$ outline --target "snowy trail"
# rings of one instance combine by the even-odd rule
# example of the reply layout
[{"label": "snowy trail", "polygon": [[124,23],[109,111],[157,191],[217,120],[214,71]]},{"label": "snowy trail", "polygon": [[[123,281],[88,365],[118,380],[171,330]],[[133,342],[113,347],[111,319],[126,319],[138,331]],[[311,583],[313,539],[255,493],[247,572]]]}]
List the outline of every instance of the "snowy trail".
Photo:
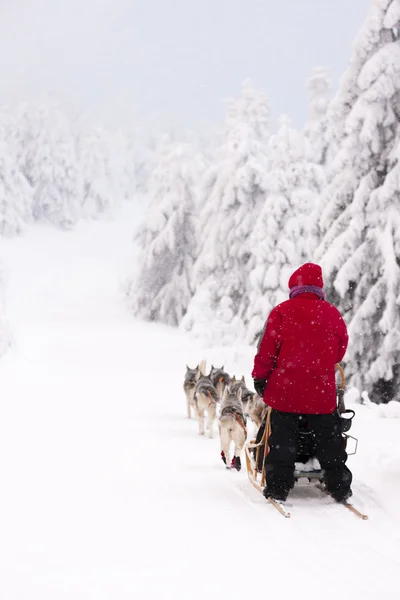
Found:
[{"label": "snowy trail", "polygon": [[[400,564],[400,532],[395,503],[382,498],[374,487],[385,484],[378,474],[378,462],[384,465],[382,478],[391,476],[387,489],[399,490],[400,468],[390,460],[390,440],[398,438],[399,420],[372,419],[366,408],[359,421],[360,452],[350,463],[356,477],[355,496],[372,518],[364,523],[308,486],[298,486],[291,496],[293,518],[285,521],[249,484],[245,473],[227,472],[220,461],[218,439],[199,438],[196,423],[186,418],[182,384],[185,363],[195,364],[204,356],[217,364],[224,361],[229,371],[248,374],[250,357],[230,349],[206,351],[182,335],[162,327],[135,322],[127,315],[121,302],[119,286],[132,258],[131,240],[135,217],[133,209],[127,207],[116,221],[82,224],[76,231],[62,234],[46,228],[36,228],[21,238],[1,243],[0,252],[9,271],[7,311],[16,337],[13,349],[0,363],[2,390],[0,425],[0,600],[119,599],[257,598],[268,593],[281,598],[376,600],[398,600],[399,592],[395,578]],[[368,442],[373,434],[379,446],[371,474],[368,467],[372,452]]]}]

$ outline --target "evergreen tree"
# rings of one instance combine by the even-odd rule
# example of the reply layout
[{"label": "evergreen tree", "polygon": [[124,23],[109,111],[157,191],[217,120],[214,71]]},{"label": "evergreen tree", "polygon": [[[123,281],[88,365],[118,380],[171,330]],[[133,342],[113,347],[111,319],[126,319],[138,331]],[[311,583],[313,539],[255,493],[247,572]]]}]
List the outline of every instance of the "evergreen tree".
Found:
[{"label": "evergreen tree", "polygon": [[0,148],[0,235],[10,237],[20,233],[25,225],[31,221],[32,215],[32,190],[26,179],[18,169],[16,165],[8,154],[6,145],[1,143]]},{"label": "evergreen tree", "polygon": [[262,329],[266,318],[275,305],[287,298],[287,280],[292,270],[310,258],[308,222],[310,214],[314,207],[321,183],[320,176],[320,169],[306,160],[304,135],[292,129],[288,118],[283,118],[278,133],[270,139],[270,166],[265,178],[266,200],[254,230],[253,243],[255,262],[250,278],[252,292],[250,304],[246,319],[249,323],[248,330],[248,338],[252,343]]},{"label": "evergreen tree", "polygon": [[399,111],[400,83],[400,0],[375,0],[354,50],[354,55],[334,103],[334,107],[340,107],[344,121],[337,130],[342,137],[335,136],[340,146],[330,169],[330,184],[323,198],[320,228],[321,241],[317,250],[317,259],[321,259],[331,299],[339,301],[339,306],[350,325],[350,344],[346,359],[347,372],[354,384],[367,389],[375,400],[386,401],[394,398],[400,400],[400,254],[400,173],[398,160],[400,148]]},{"label": "evergreen tree", "polygon": [[129,302],[135,315],[151,321],[158,321],[171,325],[177,326],[186,312],[192,294],[191,277],[196,250],[195,215],[197,200],[197,190],[201,168],[201,159],[193,154],[190,147],[182,145],[165,148],[165,142],[162,155],[158,165],[152,174],[149,184],[149,204],[146,217],[137,237],[140,246],[139,269],[128,289]]},{"label": "evergreen tree", "polygon": [[[267,143],[269,136],[269,107],[265,95],[256,92],[246,80],[240,99],[229,103],[223,144],[217,150],[213,166],[207,172],[203,189],[204,204],[200,216],[200,241],[199,256],[196,262],[194,276],[196,291],[208,304],[201,308],[210,315],[208,323],[210,328],[220,332],[220,337],[228,341],[244,333],[243,320],[249,301],[248,277],[252,262],[252,238],[253,230],[264,201],[263,179],[267,163]],[[184,324],[187,329],[197,320],[191,308]],[[199,305],[198,299],[194,298],[192,308]]]},{"label": "evergreen tree", "polygon": [[113,202],[112,176],[108,159],[108,151],[107,140],[104,140],[104,132],[98,129],[89,132],[85,132],[80,136],[79,143],[79,160],[82,172],[83,182],[82,212],[83,216],[92,217],[104,212],[110,208]]},{"label": "evergreen tree", "polygon": [[22,104],[18,106],[14,117],[13,130],[10,136],[10,143],[19,168],[31,186],[33,191],[32,213],[35,220],[47,221],[61,227],[68,227],[74,224],[80,216],[80,203],[82,196],[82,177],[78,162],[76,148],[76,136],[66,115],[58,108],[47,103],[43,102],[35,105]]},{"label": "evergreen tree", "polygon": [[310,98],[310,112],[308,121],[305,128],[305,137],[308,143],[307,148],[307,158],[311,163],[320,164],[325,164],[327,151],[327,123],[328,119],[327,114],[331,92],[331,85],[327,75],[326,69],[320,68],[316,68],[308,83],[308,87]]}]

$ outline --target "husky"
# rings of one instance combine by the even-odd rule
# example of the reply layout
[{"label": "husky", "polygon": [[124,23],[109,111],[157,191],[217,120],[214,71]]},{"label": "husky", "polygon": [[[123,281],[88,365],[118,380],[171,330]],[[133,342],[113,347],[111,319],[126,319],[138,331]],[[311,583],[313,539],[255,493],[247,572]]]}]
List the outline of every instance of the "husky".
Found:
[{"label": "husky", "polygon": [[268,406],[264,402],[263,398],[258,395],[257,393],[253,393],[248,401],[245,413],[248,415],[255,425],[257,430],[255,433],[256,436],[261,425],[265,418],[266,414],[268,410]]},{"label": "husky", "polygon": [[241,380],[237,380],[234,375],[230,383],[230,388],[233,393],[237,393],[238,390],[241,389],[241,398],[243,406],[244,414],[248,414],[248,404],[250,400],[254,393],[246,387],[245,379],[243,375]]},{"label": "husky", "polygon": [[217,396],[218,400],[221,400],[226,386],[230,384],[230,377],[228,373],[224,371],[224,365],[220,368],[215,368],[212,364],[210,375],[211,380],[217,392]]},{"label": "husky", "polygon": [[235,374],[231,379],[229,386],[232,393],[236,393],[239,389],[239,388],[243,390],[246,389],[246,385],[244,375],[240,380],[236,378]]},{"label": "husky", "polygon": [[194,393],[196,385],[196,377],[198,373],[199,369],[199,365],[194,369],[192,369],[186,365],[186,370],[183,387],[186,398],[187,411],[187,415],[190,420],[191,416],[191,409],[192,407],[196,415],[196,406],[194,400]]},{"label": "husky", "polygon": [[[242,390],[240,387],[234,393],[229,385],[224,389],[224,394],[221,403],[221,410],[219,418],[219,430],[221,446],[221,457],[227,469],[234,468],[239,471],[241,470],[241,464],[240,455],[247,438],[246,422],[243,410],[242,397]],[[232,440],[235,444],[234,455],[231,462],[230,458],[230,447]]]},{"label": "husky", "polygon": [[209,437],[213,438],[213,424],[216,416],[217,396],[217,392],[211,380],[210,375],[205,374],[206,361],[201,361],[198,372],[196,376],[196,385],[194,393],[194,402],[196,407],[199,424],[199,434],[204,436],[205,430],[205,414],[207,411],[207,428]]}]

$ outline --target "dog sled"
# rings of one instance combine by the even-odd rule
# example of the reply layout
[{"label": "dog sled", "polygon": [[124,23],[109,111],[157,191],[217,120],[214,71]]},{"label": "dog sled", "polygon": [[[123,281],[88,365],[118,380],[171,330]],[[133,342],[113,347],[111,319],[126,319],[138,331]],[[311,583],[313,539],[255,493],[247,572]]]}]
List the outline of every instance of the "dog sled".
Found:
[{"label": "dog sled", "polygon": [[[246,468],[250,482],[262,494],[265,487],[265,458],[269,451],[268,440],[271,430],[271,409],[269,408],[266,417],[259,430],[256,439],[248,441],[245,445]],[[323,474],[321,469],[314,466],[316,460],[315,453],[315,445],[313,433],[305,422],[299,432],[297,446],[296,468],[294,473],[296,482],[305,477],[311,484],[312,480],[317,483],[319,489],[323,490]],[[344,398],[345,390],[345,376],[342,368],[338,363],[336,367],[340,375],[340,383],[337,387],[337,409],[341,419],[341,430],[344,447],[348,455],[353,455],[357,452],[358,439],[348,434],[355,414],[353,410],[345,408]],[[290,514],[282,505],[271,498],[266,498],[284,517],[289,518]],[[345,507],[363,520],[368,519],[367,515],[363,514],[348,502],[343,502]],[[351,439],[354,445],[354,451],[348,452],[348,443]],[[311,464],[311,468],[306,466]]]}]

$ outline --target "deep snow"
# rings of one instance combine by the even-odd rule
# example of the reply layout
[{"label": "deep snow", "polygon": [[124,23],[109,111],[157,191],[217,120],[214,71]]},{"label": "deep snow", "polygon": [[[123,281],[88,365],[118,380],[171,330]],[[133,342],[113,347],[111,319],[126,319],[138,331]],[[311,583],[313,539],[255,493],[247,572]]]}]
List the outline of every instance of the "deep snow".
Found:
[{"label": "deep snow", "polygon": [[12,350],[0,361],[1,398],[0,437],[0,600],[81,600],[257,598],[263,597],[312,599],[399,600],[398,572],[400,564],[400,419],[386,417],[394,410],[355,405],[357,416],[351,432],[359,438],[359,451],[348,463],[355,476],[354,503],[368,513],[371,520],[363,522],[306,484],[299,484],[290,496],[292,519],[286,521],[251,487],[244,472],[227,472],[220,459],[218,440],[199,437],[197,423],[186,418],[182,382],[186,362],[194,366],[202,358],[226,367],[232,374],[249,376],[254,349],[244,347],[207,349],[175,330],[134,321],[124,308],[121,286],[133,260],[132,238],[136,218],[135,207],[127,206],[115,220],[81,224],[72,232],[58,232],[46,227],[34,227],[22,237],[0,243],[0,252],[8,272],[7,309],[14,337]]}]

